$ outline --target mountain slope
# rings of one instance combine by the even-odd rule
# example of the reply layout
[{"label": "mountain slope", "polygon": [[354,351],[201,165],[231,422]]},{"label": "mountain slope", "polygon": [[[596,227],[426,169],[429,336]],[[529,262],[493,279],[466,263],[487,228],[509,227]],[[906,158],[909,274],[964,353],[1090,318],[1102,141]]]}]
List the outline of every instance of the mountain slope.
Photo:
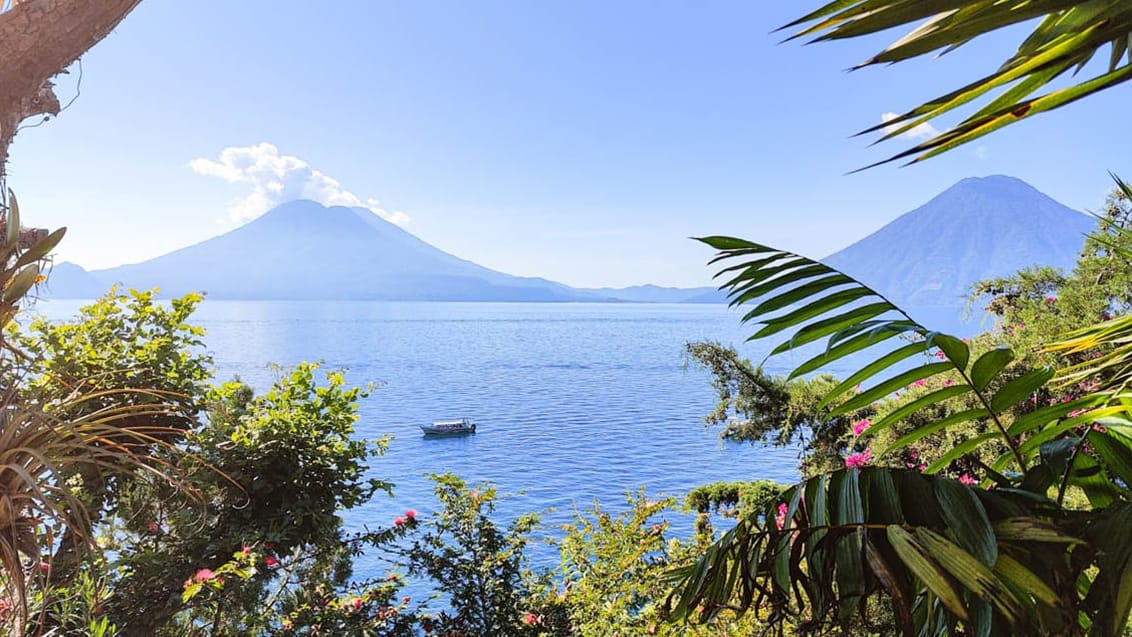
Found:
[{"label": "mountain slope", "polygon": [[110,286],[97,277],[76,264],[69,262],[60,262],[52,265],[47,275],[48,277],[41,291],[42,296],[52,298],[94,298],[106,292]]},{"label": "mountain slope", "polygon": [[1019,179],[1003,176],[964,179],[920,207],[892,221],[877,232],[822,260],[876,289],[897,304],[912,307],[937,306],[962,306],[973,282],[992,277],[1008,275],[1021,268],[1038,264],[1071,269],[1083,244],[1085,234],[1095,225],[1092,218],[1058,203]]},{"label": "mountain slope", "polygon": [[211,298],[246,299],[342,299],[478,301],[600,301],[606,298],[542,279],[517,277],[500,273],[459,258],[431,246],[367,210],[325,206],[302,200],[283,204],[246,225],[225,234],[141,263],[93,272],[99,280],[144,288],[160,286],[164,293],[175,295],[194,290],[205,290]]}]

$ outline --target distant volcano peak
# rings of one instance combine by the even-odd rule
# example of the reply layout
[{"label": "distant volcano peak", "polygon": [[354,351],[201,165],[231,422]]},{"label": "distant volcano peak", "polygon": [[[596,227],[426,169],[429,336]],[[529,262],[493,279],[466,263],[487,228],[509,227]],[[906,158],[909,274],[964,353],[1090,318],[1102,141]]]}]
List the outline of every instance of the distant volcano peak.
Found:
[{"label": "distant volcano peak", "polygon": [[918,208],[895,219],[876,232],[827,258],[826,262],[869,285],[897,303],[909,306],[962,306],[973,284],[979,280],[1008,275],[1032,265],[1048,265],[1068,270],[1073,266],[1086,234],[1092,227],[1094,220],[1055,201],[1020,179],[1002,175],[963,179]]}]

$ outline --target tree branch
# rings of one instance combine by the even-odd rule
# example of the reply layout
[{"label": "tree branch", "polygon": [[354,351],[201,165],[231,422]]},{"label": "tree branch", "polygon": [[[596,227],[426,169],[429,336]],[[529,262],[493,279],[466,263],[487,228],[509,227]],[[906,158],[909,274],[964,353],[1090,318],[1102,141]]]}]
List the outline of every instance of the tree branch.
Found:
[{"label": "tree branch", "polygon": [[40,115],[57,115],[61,108],[50,80],[62,72],[83,54],[109,34],[141,0],[22,0],[14,3],[10,10],[0,13],[0,177],[3,176],[8,157],[8,149],[20,123],[29,117]]}]

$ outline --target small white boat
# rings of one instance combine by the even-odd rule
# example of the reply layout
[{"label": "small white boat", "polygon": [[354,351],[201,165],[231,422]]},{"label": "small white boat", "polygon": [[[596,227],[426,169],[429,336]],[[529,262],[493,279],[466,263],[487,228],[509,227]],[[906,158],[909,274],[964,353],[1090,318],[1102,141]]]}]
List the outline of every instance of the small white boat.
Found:
[{"label": "small white boat", "polygon": [[422,425],[420,426],[425,435],[451,435],[471,433],[476,433],[476,425],[467,418],[452,420],[435,421],[430,425]]}]

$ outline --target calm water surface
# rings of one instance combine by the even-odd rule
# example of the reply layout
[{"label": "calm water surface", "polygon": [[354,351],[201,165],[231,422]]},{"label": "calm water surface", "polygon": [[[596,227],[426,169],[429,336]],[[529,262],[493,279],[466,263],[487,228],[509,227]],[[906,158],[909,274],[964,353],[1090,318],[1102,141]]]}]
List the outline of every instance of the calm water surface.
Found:
[{"label": "calm water surface", "polygon": [[[713,481],[761,478],[787,482],[796,479],[797,450],[721,442],[701,421],[716,402],[707,373],[685,365],[681,352],[687,341],[709,339],[739,344],[749,333],[738,326],[739,313],[714,305],[311,302],[207,301],[202,304],[194,320],[208,330],[206,341],[214,357],[219,380],[237,376],[261,390],[275,377],[270,364],[292,365],[303,360],[322,360],[327,367],[347,369],[350,382],[381,384],[361,405],[358,435],[393,437],[388,453],[373,463],[373,476],[396,483],[394,499],[379,496],[363,508],[346,514],[349,526],[385,526],[408,507],[426,513],[434,504],[429,472],[453,472],[470,481],[490,481],[507,495],[498,506],[502,517],[552,509],[544,515],[548,535],[596,498],[608,509],[622,508],[626,493],[644,487],[650,495],[682,495],[695,486]],[[470,417],[480,426],[476,435],[452,438],[423,438],[419,424],[454,417]],[[80,303],[56,301],[40,304],[38,310],[54,319],[70,316]],[[677,515],[676,526],[688,524]],[[549,551],[538,559],[552,560]]]}]

